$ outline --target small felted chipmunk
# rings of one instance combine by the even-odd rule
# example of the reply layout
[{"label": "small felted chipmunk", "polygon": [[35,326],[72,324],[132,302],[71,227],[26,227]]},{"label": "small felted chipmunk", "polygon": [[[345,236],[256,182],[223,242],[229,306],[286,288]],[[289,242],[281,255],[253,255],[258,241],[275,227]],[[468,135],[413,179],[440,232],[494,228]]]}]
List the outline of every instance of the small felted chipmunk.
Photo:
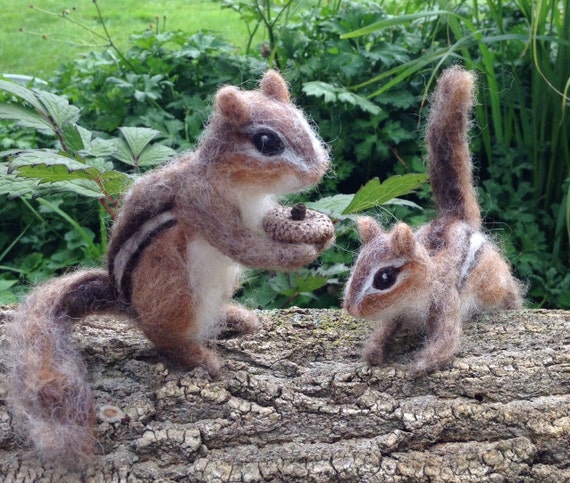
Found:
[{"label": "small felted chipmunk", "polygon": [[214,112],[196,150],[140,178],[127,195],[113,227],[107,257],[107,270],[85,270],[61,277],[35,289],[17,312],[8,333],[10,351],[6,358],[9,369],[9,399],[12,412],[28,434],[41,456],[69,465],[84,461],[94,451],[94,404],[82,362],[70,345],[71,325],[88,314],[112,312],[129,315],[155,346],[187,367],[202,366],[213,376],[219,371],[220,363],[216,354],[202,343],[224,328],[240,332],[252,331],[258,324],[257,316],[231,301],[240,273],[240,265],[255,268],[290,270],[312,262],[334,238],[334,229],[328,217],[310,211],[295,216],[275,202],[275,196],[301,190],[319,182],[330,164],[328,152],[301,112],[292,104],[286,83],[276,71],[268,71],[262,78],[259,90],[242,91],[232,86],[222,87],[216,94]]},{"label": "small felted chipmunk", "polygon": [[497,309],[515,309],[521,307],[521,285],[512,275],[509,266],[489,238],[481,232],[481,218],[472,179],[472,167],[467,135],[470,113],[474,100],[474,74],[456,66],[444,71],[438,81],[432,102],[426,137],[428,147],[430,180],[439,214],[433,221],[414,232],[404,223],[398,223],[387,233],[370,217],[361,217],[358,222],[360,235],[364,244],[345,290],[344,306],[351,315],[380,321],[365,347],[364,357],[370,365],[383,363],[387,346],[399,328],[407,326],[426,332],[427,340],[411,366],[410,373],[415,376],[438,369],[451,360],[459,348],[463,322],[477,313]]}]

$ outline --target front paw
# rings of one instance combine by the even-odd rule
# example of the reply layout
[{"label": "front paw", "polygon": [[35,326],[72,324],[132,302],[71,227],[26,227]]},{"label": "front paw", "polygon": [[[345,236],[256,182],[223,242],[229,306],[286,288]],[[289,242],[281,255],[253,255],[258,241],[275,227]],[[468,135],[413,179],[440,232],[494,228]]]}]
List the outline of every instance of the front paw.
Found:
[{"label": "front paw", "polygon": [[429,357],[423,356],[418,357],[408,366],[407,375],[412,378],[418,378],[427,375],[445,367],[451,360],[443,360],[439,359],[431,360]]},{"label": "front paw", "polygon": [[384,362],[385,356],[385,352],[383,348],[377,345],[372,343],[368,343],[365,347],[363,353],[363,358],[365,362],[371,366],[381,366]]}]

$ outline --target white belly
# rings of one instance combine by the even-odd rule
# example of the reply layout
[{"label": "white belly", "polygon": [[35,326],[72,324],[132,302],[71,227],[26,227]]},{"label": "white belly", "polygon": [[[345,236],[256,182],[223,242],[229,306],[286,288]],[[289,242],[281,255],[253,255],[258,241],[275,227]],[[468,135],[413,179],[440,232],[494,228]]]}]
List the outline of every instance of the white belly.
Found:
[{"label": "white belly", "polygon": [[213,338],[217,336],[222,327],[222,319],[224,306],[230,301],[240,276],[240,266],[228,257],[224,255],[204,240],[198,239],[190,242],[187,247],[187,263],[190,287],[194,302],[194,310],[196,317],[196,327],[191,336],[196,339]]}]

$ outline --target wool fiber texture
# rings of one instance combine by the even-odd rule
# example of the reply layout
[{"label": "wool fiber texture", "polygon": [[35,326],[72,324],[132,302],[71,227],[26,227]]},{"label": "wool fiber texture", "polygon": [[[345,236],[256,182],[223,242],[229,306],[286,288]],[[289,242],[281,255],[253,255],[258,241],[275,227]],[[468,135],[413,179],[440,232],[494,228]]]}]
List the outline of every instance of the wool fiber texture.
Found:
[{"label": "wool fiber texture", "polygon": [[111,312],[128,315],[160,352],[188,368],[201,366],[215,378],[222,363],[206,342],[224,330],[236,333],[252,332],[260,324],[256,315],[231,300],[238,287],[242,266],[275,270],[292,270],[312,262],[335,239],[331,221],[314,213],[304,221],[300,231],[288,220],[274,221],[269,229],[263,222],[269,215],[283,209],[276,200],[279,196],[304,190],[319,182],[329,167],[329,151],[301,112],[291,101],[286,83],[278,72],[270,70],[262,78],[259,89],[244,92],[233,86],[223,86],[216,93],[214,111],[195,150],[181,155],[166,165],[142,176],[128,192],[112,228],[105,270],[80,271],[37,287],[19,309],[9,333],[10,351],[5,358],[10,369],[8,385],[10,408],[19,423],[23,437],[31,442],[41,458],[69,466],[81,466],[93,456],[97,447],[93,431],[95,404],[85,377],[85,369],[71,342],[72,326],[88,314]]},{"label": "wool fiber texture", "polygon": [[475,314],[500,309],[516,309],[522,306],[522,285],[513,277],[510,267],[490,238],[480,231],[482,221],[473,183],[472,164],[468,141],[469,117],[474,102],[475,76],[457,65],[444,71],[438,81],[432,100],[426,135],[428,150],[430,179],[438,214],[433,221],[415,230],[400,222],[387,232],[373,218],[363,217],[359,219],[359,230],[363,245],[345,290],[344,306],[351,315],[378,320],[378,326],[364,347],[364,358],[371,365],[383,364],[391,340],[399,330],[406,327],[424,335],[425,341],[408,371],[416,377],[441,368],[451,361],[459,349],[463,324]]}]

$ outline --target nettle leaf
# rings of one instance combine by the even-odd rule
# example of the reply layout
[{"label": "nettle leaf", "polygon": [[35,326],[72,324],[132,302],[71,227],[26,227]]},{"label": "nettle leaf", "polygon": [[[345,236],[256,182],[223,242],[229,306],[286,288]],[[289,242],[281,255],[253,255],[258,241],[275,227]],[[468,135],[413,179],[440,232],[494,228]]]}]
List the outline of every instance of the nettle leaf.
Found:
[{"label": "nettle leaf", "polygon": [[137,166],[137,161],[132,152],[129,146],[124,139],[114,139],[114,151],[111,156],[122,162],[131,166]]},{"label": "nettle leaf", "polygon": [[[87,141],[84,135],[82,135],[84,144],[84,148],[77,153],[82,156],[103,157],[101,158],[112,156],[116,153],[117,149],[116,139],[104,139],[96,137]],[[86,131],[91,135],[89,131],[83,129],[78,126],[79,132]]]},{"label": "nettle leaf", "polygon": [[155,145],[148,146],[142,153],[139,158],[138,163],[139,166],[150,166],[160,164],[165,162],[174,155],[177,154],[175,150],[169,147],[163,145],[157,144],[153,144]]},{"label": "nettle leaf", "polygon": [[44,184],[49,184],[49,191],[57,192],[58,190],[72,192],[85,196],[97,198],[105,197],[106,195],[115,196],[123,193],[132,182],[131,176],[117,171],[101,172],[94,168],[90,167],[83,170],[68,171],[64,165],[54,165],[50,166],[42,165],[36,165],[34,166],[24,166],[18,170],[18,174],[28,179],[33,178]]},{"label": "nettle leaf", "polygon": [[84,139],[82,135],[79,131],[77,126],[66,122],[61,132],[63,144],[70,150],[74,152],[78,152],[84,148]]},{"label": "nettle leaf", "polygon": [[37,195],[41,195],[44,193],[59,193],[63,192],[74,193],[84,197],[99,199],[103,198],[106,194],[101,185],[99,185],[96,181],[89,179],[74,179],[76,180],[59,181],[51,183],[45,183],[38,188],[45,188],[38,190]]},{"label": "nettle leaf", "polygon": [[323,97],[326,103],[331,103],[336,101],[337,99],[336,87],[328,83],[320,81],[311,81],[303,84],[302,91],[306,94],[310,96],[319,97]]},{"label": "nettle leaf", "polygon": [[[16,194],[12,187],[4,188],[0,185],[0,193],[8,191],[11,196],[21,195],[22,190],[26,188],[37,194],[40,189],[55,192],[59,190],[71,192],[90,197],[99,198],[109,195],[113,196],[123,193],[132,182],[131,177],[127,174],[112,169],[112,165],[99,158],[95,158],[88,164],[60,155],[54,152],[38,151],[20,153],[10,164],[10,172],[15,171],[16,175],[8,175],[14,180],[33,180],[36,184],[23,184]],[[41,186],[37,183],[46,184],[50,186]],[[5,175],[0,180],[4,181]]]},{"label": "nettle leaf", "polygon": [[0,165],[0,195],[7,195],[11,198],[17,198],[30,195],[35,189],[39,183],[39,180],[22,178],[12,174],[7,174],[7,167],[4,165]]},{"label": "nettle leaf", "polygon": [[44,91],[36,91],[37,96],[42,103],[49,114],[59,128],[62,129],[67,123],[74,124],[80,119],[80,109],[70,104],[66,98]]},{"label": "nettle leaf", "polygon": [[4,291],[8,289],[17,283],[17,280],[0,280],[0,291]]},{"label": "nettle leaf", "polygon": [[[0,305],[5,305],[12,304],[17,302],[17,298],[15,294],[9,290],[12,287],[19,281],[15,280],[0,280]],[[5,267],[0,267],[3,268]]]},{"label": "nettle leaf", "polygon": [[132,166],[153,166],[164,162],[174,155],[176,151],[169,147],[158,144],[150,145],[151,141],[162,133],[158,130],[147,128],[141,128],[123,127],[119,129],[123,135],[124,139],[114,139],[115,152],[110,155],[122,162]]},{"label": "nettle leaf", "polygon": [[311,81],[303,84],[302,90],[308,95],[318,97],[323,97],[325,102],[331,103],[338,101],[352,105],[361,108],[361,109],[374,115],[378,114],[382,111],[380,107],[364,97],[354,93],[343,87],[339,87],[320,81]]},{"label": "nettle leaf", "polygon": [[[117,151],[115,139],[103,139],[98,137],[94,137],[92,132],[78,125],[74,125],[76,130],[81,139],[82,146],[76,151],[80,156],[85,157],[104,158],[112,155]],[[109,164],[109,169],[113,169],[112,164]],[[86,161],[88,164],[93,165],[90,161]]]},{"label": "nettle leaf", "polygon": [[382,183],[376,178],[372,179],[355,194],[353,199],[343,212],[343,214],[348,214],[360,212],[386,203],[396,198],[410,193],[419,188],[428,178],[427,174],[408,174],[404,175],[396,175],[389,178]]},{"label": "nettle leaf", "polygon": [[359,107],[364,111],[374,115],[378,114],[382,111],[380,107],[375,104],[364,97],[343,89],[343,90],[338,93],[338,97],[339,101],[345,102],[352,105]]},{"label": "nettle leaf", "polygon": [[17,170],[20,175],[23,167],[45,166],[59,166],[64,168],[69,172],[87,169],[89,166],[72,158],[59,154],[54,151],[37,149],[32,151],[24,151],[11,161],[9,167],[9,172]]},{"label": "nettle leaf", "polygon": [[323,287],[327,285],[329,279],[325,276],[314,273],[308,273],[302,273],[294,275],[294,282],[297,291],[306,294],[308,294]]},{"label": "nettle leaf", "polygon": [[39,101],[35,92],[20,85],[15,83],[2,80],[0,80],[0,90],[7,92],[16,96],[30,104],[34,108],[38,111],[45,112],[45,109],[41,102]]},{"label": "nettle leaf", "polygon": [[385,205],[400,206],[404,206],[410,208],[416,209],[420,211],[424,209],[419,205],[416,203],[409,200],[397,198],[394,198],[384,203]]},{"label": "nettle leaf", "polygon": [[134,158],[137,160],[145,148],[149,143],[161,133],[155,129],[138,127],[121,127],[119,129],[121,133],[132,153]]},{"label": "nettle leaf", "polygon": [[86,152],[91,155],[99,157],[103,157],[110,156],[114,153],[116,149],[116,145],[112,139],[108,139],[94,138],[89,144],[86,148]]},{"label": "nettle leaf", "polygon": [[332,196],[324,197],[314,202],[307,202],[306,206],[311,209],[321,212],[331,217],[339,219],[346,217],[343,214],[346,209],[350,204],[354,197],[352,194],[338,194]]},{"label": "nettle leaf", "polygon": [[90,173],[86,166],[81,170],[69,170],[64,164],[53,164],[51,165],[39,164],[33,165],[24,165],[17,169],[17,175],[27,178],[34,178],[43,183],[77,180],[80,179],[94,179],[93,173]]},{"label": "nettle leaf", "polygon": [[98,183],[104,190],[107,195],[113,196],[117,196],[125,192],[129,186],[133,183],[134,179],[132,176],[118,171],[112,171],[106,172],[97,178]]},{"label": "nettle leaf", "polygon": [[52,126],[47,119],[33,109],[23,106],[15,104],[3,103],[0,106],[0,119],[11,120],[15,121],[18,126],[31,128],[41,130],[53,130]]}]

